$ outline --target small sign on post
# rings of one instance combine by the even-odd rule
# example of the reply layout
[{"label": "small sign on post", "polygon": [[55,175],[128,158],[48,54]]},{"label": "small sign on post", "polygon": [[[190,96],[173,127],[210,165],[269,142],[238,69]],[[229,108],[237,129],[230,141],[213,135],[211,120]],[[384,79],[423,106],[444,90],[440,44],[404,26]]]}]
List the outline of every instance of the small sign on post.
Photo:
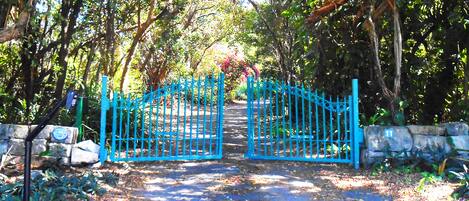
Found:
[{"label": "small sign on post", "polygon": [[68,130],[64,128],[60,127],[55,128],[52,132],[52,137],[53,137],[55,141],[62,142],[63,142],[68,138],[69,134]]}]

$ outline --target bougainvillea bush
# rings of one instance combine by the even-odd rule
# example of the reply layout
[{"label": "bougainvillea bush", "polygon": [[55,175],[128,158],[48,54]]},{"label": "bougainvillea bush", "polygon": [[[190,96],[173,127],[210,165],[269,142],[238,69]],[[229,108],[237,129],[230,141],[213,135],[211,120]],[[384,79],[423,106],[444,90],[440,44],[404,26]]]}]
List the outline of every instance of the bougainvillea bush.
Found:
[{"label": "bougainvillea bush", "polygon": [[248,61],[247,61],[236,53],[234,53],[225,57],[221,62],[219,66],[221,70],[225,75],[225,92],[227,96],[225,96],[228,100],[232,100],[236,95],[234,89],[238,87],[242,83],[246,81],[248,76],[252,76],[256,79],[259,78],[260,73],[258,69],[255,65]]}]

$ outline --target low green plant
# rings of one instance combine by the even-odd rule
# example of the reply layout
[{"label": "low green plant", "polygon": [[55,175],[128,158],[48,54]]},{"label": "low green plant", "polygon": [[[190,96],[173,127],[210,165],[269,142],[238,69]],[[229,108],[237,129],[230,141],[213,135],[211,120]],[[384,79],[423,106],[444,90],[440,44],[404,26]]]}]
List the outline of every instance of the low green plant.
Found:
[{"label": "low green plant", "polygon": [[412,165],[402,165],[404,166],[399,166],[394,169],[394,170],[396,173],[405,174],[412,174],[414,173],[421,172],[421,169]]},{"label": "low green plant", "polygon": [[380,174],[381,173],[390,171],[392,167],[391,165],[391,161],[388,159],[386,159],[382,162],[373,164],[372,168],[370,169],[372,170],[371,173],[372,176],[376,176]]},{"label": "low green plant", "polygon": [[396,124],[399,125],[405,125],[405,120],[404,111],[408,106],[408,102],[402,100],[398,102],[398,110],[394,116],[393,116],[391,111],[388,109],[382,108],[378,108],[376,113],[374,115],[367,119],[363,116],[362,117],[363,120],[369,125],[385,125],[387,126]]},{"label": "low green plant", "polygon": [[[78,175],[66,175],[57,171],[47,170],[33,179],[31,188],[32,194],[31,196],[32,200],[89,200],[91,195],[96,195],[100,196],[106,193],[105,189],[100,186],[104,183],[111,185],[116,185],[118,181],[118,177],[114,173],[96,174],[89,172]],[[0,200],[19,200],[22,193],[22,187],[23,185],[21,181],[8,184],[0,181]]]},{"label": "low green plant", "polygon": [[469,198],[469,170],[466,165],[463,165],[463,171],[459,172],[454,171],[450,171],[451,174],[455,176],[455,179],[457,179],[461,185],[452,193],[452,197],[456,199],[463,198]]},{"label": "low green plant", "polygon": [[424,188],[426,184],[433,183],[438,182],[436,181],[441,181],[443,178],[443,176],[436,174],[438,173],[434,173],[423,171],[425,172],[421,172],[422,177],[419,182],[419,184],[416,189],[419,192],[423,191]]}]

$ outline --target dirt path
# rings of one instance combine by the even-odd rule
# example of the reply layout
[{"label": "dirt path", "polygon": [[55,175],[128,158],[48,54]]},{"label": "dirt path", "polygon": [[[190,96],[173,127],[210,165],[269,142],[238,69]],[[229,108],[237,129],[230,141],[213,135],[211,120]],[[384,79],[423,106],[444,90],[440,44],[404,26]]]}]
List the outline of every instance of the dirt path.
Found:
[{"label": "dirt path", "polygon": [[[430,186],[423,192],[419,193],[415,191],[419,178],[419,174],[412,174],[400,175],[396,173],[384,173],[378,176],[371,176],[367,170],[356,171],[350,166],[346,165],[277,161],[260,161],[244,159],[244,154],[247,149],[246,127],[247,123],[246,107],[245,103],[236,103],[225,106],[224,133],[224,141],[223,146],[224,156],[223,160],[205,161],[165,162],[114,164],[108,164],[102,169],[115,170],[121,174],[122,180],[117,188],[111,190],[102,200],[117,200],[121,199],[144,200],[282,200],[401,200],[411,199],[416,200],[440,200],[448,196],[452,189],[446,184],[435,184]],[[434,195],[435,189],[438,189],[438,194]]]}]

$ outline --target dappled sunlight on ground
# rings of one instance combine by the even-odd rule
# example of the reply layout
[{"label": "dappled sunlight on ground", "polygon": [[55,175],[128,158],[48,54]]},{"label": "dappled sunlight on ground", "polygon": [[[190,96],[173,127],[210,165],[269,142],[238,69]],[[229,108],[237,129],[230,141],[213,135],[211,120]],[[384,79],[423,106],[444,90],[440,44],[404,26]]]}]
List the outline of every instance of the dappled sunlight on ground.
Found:
[{"label": "dappled sunlight on ground", "polygon": [[246,125],[247,118],[244,103],[227,105],[225,111],[224,142],[223,146],[224,156],[223,160],[201,161],[175,161],[107,164],[99,171],[114,171],[119,174],[121,179],[118,186],[114,188],[108,187],[109,193],[97,200],[267,200],[361,200],[369,201],[390,200],[446,200],[456,186],[441,182],[427,185],[422,193],[416,191],[421,176],[417,174],[382,173],[374,177],[369,170],[355,171],[351,166],[344,164],[325,164],[283,161],[270,161],[248,160],[243,156],[247,149],[246,144],[246,129],[241,127]]}]

